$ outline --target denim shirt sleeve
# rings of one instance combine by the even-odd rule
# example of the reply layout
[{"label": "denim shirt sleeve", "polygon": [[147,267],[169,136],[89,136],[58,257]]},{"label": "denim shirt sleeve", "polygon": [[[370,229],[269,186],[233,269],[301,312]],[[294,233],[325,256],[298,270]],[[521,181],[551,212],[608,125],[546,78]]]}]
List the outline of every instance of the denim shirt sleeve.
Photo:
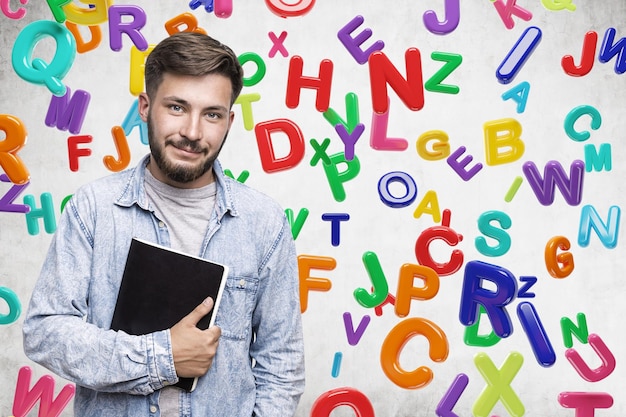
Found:
[{"label": "denim shirt sleeve", "polygon": [[[27,356],[60,376],[81,386],[104,392],[123,392],[131,394],[146,395],[177,381],[174,368],[169,330],[138,336],[134,336],[111,330],[103,323],[95,323],[91,312],[90,299],[93,269],[93,243],[73,198],[66,206],[44,262],[39,278],[33,291],[23,326],[24,349]],[[113,306],[117,296],[116,288],[108,293],[101,291],[103,299],[98,301]]]},{"label": "denim shirt sleeve", "polygon": [[279,234],[262,264],[260,273],[262,285],[252,322],[256,337],[251,346],[250,353],[255,362],[252,370],[255,377],[257,390],[254,416],[293,416],[304,388],[304,357],[303,336],[299,298],[299,283],[295,245],[291,235],[289,224],[285,219]]}]

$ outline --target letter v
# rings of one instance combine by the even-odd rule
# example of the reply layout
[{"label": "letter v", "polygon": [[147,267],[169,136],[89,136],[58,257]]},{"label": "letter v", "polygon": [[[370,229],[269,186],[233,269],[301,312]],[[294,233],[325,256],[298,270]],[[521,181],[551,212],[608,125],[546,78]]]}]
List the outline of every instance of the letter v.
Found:
[{"label": "letter v", "polygon": [[294,213],[292,209],[289,208],[285,209],[285,214],[290,225],[291,226],[292,236],[294,240],[298,237],[303,225],[309,214],[309,210],[305,208],[300,209],[297,216],[294,221]]},{"label": "letter v", "polygon": [[371,319],[369,315],[365,315],[361,320],[357,328],[355,330],[353,323],[351,313],[347,312],[343,314],[344,324],[346,331],[348,342],[352,347],[358,344]]}]

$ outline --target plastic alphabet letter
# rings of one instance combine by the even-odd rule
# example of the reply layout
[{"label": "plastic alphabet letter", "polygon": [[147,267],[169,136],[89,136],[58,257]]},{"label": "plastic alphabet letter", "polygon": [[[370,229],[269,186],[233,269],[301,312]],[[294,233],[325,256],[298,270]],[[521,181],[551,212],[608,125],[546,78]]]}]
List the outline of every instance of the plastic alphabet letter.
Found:
[{"label": "plastic alphabet letter", "polygon": [[[147,50],[149,46],[147,41],[140,31],[146,25],[147,19],[145,11],[138,6],[134,5],[112,5],[109,9],[109,36],[110,48],[114,51],[120,51],[122,48],[122,33],[127,34],[132,41],[134,45],[138,50],[143,51]],[[126,22],[124,17],[132,16],[132,21]]]},{"label": "plastic alphabet letter", "polygon": [[388,294],[389,289],[387,280],[383,271],[376,253],[368,251],[363,254],[362,260],[370,278],[373,288],[373,293],[369,295],[368,291],[363,288],[356,288],[353,294],[357,302],[365,308],[372,308],[377,306],[384,302]]},{"label": "plastic alphabet letter", "polygon": [[307,88],[317,90],[315,106],[319,112],[325,112],[329,107],[331,91],[333,70],[333,64],[331,60],[325,59],[320,62],[318,78],[303,76],[303,58],[295,54],[290,60],[288,75],[286,97],[286,104],[288,108],[294,109],[298,107],[300,99],[300,93],[302,88]]},{"label": "plastic alphabet letter", "polygon": [[335,126],[335,130],[344,144],[344,152],[346,160],[352,160],[355,155],[354,149],[357,141],[359,140],[365,129],[365,125],[359,122],[352,131],[348,132],[343,124],[340,123]]},{"label": "plastic alphabet letter", "polygon": [[232,15],[233,7],[232,0],[214,0],[214,13],[216,17],[221,18],[227,18]]},{"label": "plastic alphabet letter", "polygon": [[455,232],[450,226],[450,219],[451,215],[450,210],[446,209],[443,213],[442,221],[441,225],[430,227],[422,231],[417,240],[415,246],[415,254],[419,264],[430,267],[440,276],[452,275],[462,267],[464,257],[462,251],[457,249],[453,250],[449,261],[442,263],[436,262],[432,257],[430,253],[430,246],[433,241],[438,239],[442,240],[450,246],[456,246],[462,241],[463,236]]},{"label": "plastic alphabet letter", "polygon": [[517,113],[523,113],[525,110],[530,90],[530,84],[525,81],[521,83],[502,94],[503,101],[504,100],[512,99],[517,102]]},{"label": "plastic alphabet letter", "polygon": [[429,384],[433,378],[433,371],[425,366],[420,366],[412,371],[405,371],[400,364],[400,358],[403,348],[413,336],[424,335],[429,343],[429,358],[438,363],[446,360],[449,352],[448,340],[443,330],[434,323],[426,319],[417,317],[411,317],[402,321],[391,330],[383,342],[381,349],[380,361],[384,372],[391,381],[402,388],[411,389],[421,388]]},{"label": "plastic alphabet letter", "polygon": [[294,221],[294,213],[292,209],[288,208],[284,210],[286,217],[290,225],[291,230],[293,239],[296,240],[309,214],[309,210],[305,208],[300,209],[297,216]]},{"label": "plastic alphabet letter", "polygon": [[[427,91],[451,94],[459,94],[460,89],[457,85],[441,84],[453,71],[461,65],[462,61],[462,56],[458,54],[439,52],[433,52],[431,55],[432,60],[445,62],[444,66],[432,76],[429,80],[425,82],[424,87]],[[460,0],[452,0],[457,2]]]},{"label": "plastic alphabet letter", "polygon": [[389,98],[387,98],[388,102],[386,111],[382,113],[373,112],[372,117],[370,139],[370,146],[376,150],[381,150],[402,151],[408,148],[408,140],[401,138],[391,138],[387,137],[387,131],[390,105],[389,102]]},{"label": "plastic alphabet letter", "polygon": [[88,52],[97,48],[101,42],[102,38],[102,32],[99,26],[92,25],[88,27],[89,31],[91,35],[91,40],[87,42],[85,41],[81,32],[78,25],[69,21],[65,21],[65,25],[75,38],[76,42],[76,48],[78,53],[84,53]]},{"label": "plastic alphabet letter", "polygon": [[310,141],[311,145],[315,151],[315,153],[310,161],[310,166],[316,166],[320,160],[325,164],[331,164],[332,162],[326,151],[331,142],[329,138],[325,138],[321,145],[314,137]]},{"label": "plastic alphabet letter", "polygon": [[618,42],[614,43],[614,39],[616,34],[616,28],[608,28],[605,34],[601,48],[598,57],[599,61],[603,63],[607,63],[615,56],[617,56],[615,64],[615,74],[623,74],[626,70],[626,38],[621,38]]},{"label": "plastic alphabet letter", "polygon": [[[72,65],[76,54],[76,42],[70,31],[65,27],[55,22],[43,20],[39,20],[26,25],[18,35],[13,45],[12,58],[12,64],[14,71],[23,79],[31,83],[45,85],[52,94],[59,96],[65,95],[66,87],[61,81],[68,72]],[[33,58],[33,53],[36,45],[46,37],[52,37],[56,42],[56,49],[52,60],[48,63],[40,58]]]},{"label": "plastic alphabet letter", "polygon": [[588,382],[597,382],[602,380],[609,376],[615,370],[616,362],[615,357],[600,337],[599,335],[591,333],[588,337],[588,343],[600,358],[602,362],[602,365],[595,369],[591,369],[576,350],[572,348],[566,350],[565,355],[568,360],[581,377]]},{"label": "plastic alphabet letter", "polygon": [[369,315],[365,315],[361,320],[357,328],[355,330],[353,324],[352,317],[351,313],[347,312],[343,314],[344,325],[346,332],[348,343],[352,346],[356,346],[361,338],[363,334],[368,326],[371,319]]},{"label": "plastic alphabet letter", "polygon": [[463,393],[469,382],[469,378],[466,374],[460,373],[456,377],[444,396],[439,403],[435,412],[438,417],[460,417],[452,411],[458,401]]},{"label": "plastic alphabet letter", "polygon": [[[479,316],[479,305],[484,306],[494,330],[499,337],[506,338],[512,334],[512,324],[505,307],[514,300],[517,292],[517,282],[512,273],[505,268],[480,261],[471,261],[466,264],[463,283],[459,317],[462,324],[466,326],[474,324]],[[495,291],[488,290],[482,286],[484,280],[492,282],[496,287]]]},{"label": "plastic alphabet letter", "polygon": [[521,401],[511,386],[511,383],[523,365],[523,356],[517,352],[511,352],[506,359],[499,371],[495,365],[486,353],[481,352],[475,356],[474,361],[477,368],[487,383],[487,385],[476,400],[473,406],[472,410],[474,417],[488,417],[499,399],[512,417],[522,417],[525,413],[525,408]]},{"label": "plastic alphabet letter", "polygon": [[214,0],[191,0],[189,4],[189,6],[193,11],[201,6],[203,6],[206,12],[209,13],[213,12],[214,8]]},{"label": "plastic alphabet letter", "polygon": [[547,9],[553,11],[558,11],[566,9],[572,12],[576,10],[576,6],[571,2],[574,0],[541,0],[543,6]]},{"label": "plastic alphabet letter", "polygon": [[346,116],[346,120],[342,119],[334,109],[330,107],[323,113],[324,118],[334,127],[339,124],[342,124],[347,132],[352,132],[360,122],[358,100],[358,96],[354,93],[351,92],[346,94],[345,98]]},{"label": "plastic alphabet letter", "polygon": [[260,94],[256,93],[248,93],[246,94],[240,94],[235,101],[234,104],[238,104],[241,106],[241,110],[243,118],[244,127],[247,131],[251,131],[254,127],[254,121],[252,107],[252,102],[258,102],[261,98]]},{"label": "plastic alphabet letter", "polygon": [[428,190],[416,208],[413,214],[413,218],[419,218],[424,214],[428,214],[432,216],[433,222],[438,223],[441,221],[441,212],[439,206],[438,198],[436,192],[432,190]]},{"label": "plastic alphabet letter", "polygon": [[37,209],[35,199],[33,195],[26,195],[23,200],[25,205],[27,205],[31,208],[25,214],[28,233],[33,236],[38,235],[40,231],[38,219],[43,219],[46,233],[52,234],[56,231],[57,226],[52,196],[50,193],[46,192],[47,193],[42,193],[40,199],[42,208]]},{"label": "plastic alphabet letter", "polygon": [[432,34],[443,35],[453,32],[460,22],[460,0],[444,0],[445,12],[445,18],[441,21],[438,19],[435,11],[431,10],[426,11],[423,16],[423,20],[426,27]]},{"label": "plastic alphabet letter", "polygon": [[283,43],[287,36],[287,32],[283,31],[278,37],[274,34],[271,30],[268,34],[270,40],[274,43],[268,54],[269,57],[272,58],[275,56],[276,52],[280,52],[286,58],[289,54],[287,50],[284,46]]},{"label": "plastic alphabet letter", "polygon": [[119,156],[119,160],[110,155],[106,155],[103,159],[104,164],[110,171],[117,172],[123,170],[129,165],[131,158],[131,154],[127,139],[123,129],[121,126],[112,126],[111,133]]},{"label": "plastic alphabet letter", "polygon": [[380,317],[383,314],[382,307],[388,304],[396,306],[395,305],[395,298],[392,294],[388,294],[384,302],[381,304],[375,307],[375,314]]},{"label": "plastic alphabet letter", "polygon": [[606,225],[592,205],[585,205],[582,209],[579,231],[578,244],[582,247],[587,247],[589,244],[591,227],[595,230],[602,243],[607,249],[614,249],[617,245],[619,226],[621,214],[621,209],[617,206],[611,206],[609,209],[608,219]]},{"label": "plastic alphabet letter", "polygon": [[516,0],[506,0],[506,5],[503,0],[492,0],[493,3],[497,11],[505,25],[506,29],[512,29],[515,24],[512,18],[512,15],[515,15],[523,20],[528,21],[532,19],[532,13],[516,4]]},{"label": "plastic alphabet letter", "polygon": [[81,130],[90,100],[90,94],[82,90],[78,90],[72,95],[71,89],[67,86],[66,93],[62,96],[58,96],[52,95],[47,114],[45,119],[45,123],[48,127],[52,127],[56,126],[61,131],[69,130],[72,134],[78,134]]},{"label": "plastic alphabet letter", "polygon": [[19,369],[17,380],[12,413],[14,417],[25,417],[39,400],[39,407],[38,416],[55,417],[59,416],[75,394],[75,386],[69,383],[63,387],[55,399],[53,399],[55,381],[53,377],[49,375],[44,375],[29,389],[32,372],[31,367],[25,366]]},{"label": "plastic alphabet letter", "polygon": [[72,136],[68,137],[68,155],[70,170],[74,172],[78,171],[79,165],[78,158],[84,156],[91,156],[91,148],[78,148],[78,144],[91,143],[93,139],[91,135],[81,135],[79,136]]},{"label": "plastic alphabet letter", "polygon": [[[496,71],[496,77],[500,83],[505,84],[512,82],[541,40],[542,36],[542,31],[538,27],[532,26],[527,28],[507,55]],[[503,0],[496,0],[499,2]]]},{"label": "plastic alphabet letter", "polygon": [[[431,161],[440,160],[446,158],[450,155],[450,151],[449,138],[446,132],[439,130],[430,130],[420,135],[416,143],[417,152],[420,157],[426,160]],[[428,143],[433,142],[429,150]]]},{"label": "plastic alphabet letter", "polygon": [[[378,190],[379,196],[383,203],[388,206],[394,208],[401,208],[412,204],[417,196],[417,187],[412,177],[408,173],[397,171],[386,173],[379,181],[378,184]],[[392,183],[401,183],[406,191],[404,195],[400,197],[393,196],[388,186]]]},{"label": "plastic alphabet letter", "polygon": [[530,343],[537,361],[541,366],[546,367],[552,366],[556,360],[556,355],[548,336],[533,304],[526,302],[520,302],[517,308],[518,317]]},{"label": "plastic alphabet letter", "polygon": [[311,408],[310,417],[330,417],[334,410],[341,406],[349,406],[354,412],[356,417],[375,417],[374,409],[368,398],[361,392],[353,388],[345,387],[328,390],[316,399]]},{"label": "plastic alphabet letter", "polygon": [[148,145],[148,140],[147,123],[142,120],[138,111],[138,100],[136,99],[131,106],[124,119],[121,126],[124,130],[124,134],[128,137],[132,131],[135,127],[139,127],[140,136],[141,144]]},{"label": "plastic alphabet letter", "polygon": [[469,169],[466,169],[469,164],[473,161],[473,156],[469,155],[460,160],[459,160],[466,150],[466,146],[460,146],[457,150],[452,153],[446,160],[448,164],[464,181],[468,181],[472,178],[481,170],[483,166],[481,163],[477,163]]},{"label": "plastic alphabet letter", "polygon": [[[28,213],[30,209],[30,206],[22,204],[15,204],[13,203],[22,192],[28,187],[30,183],[26,182],[27,183],[19,185],[13,184],[12,186],[6,193],[5,195],[0,198],[0,212],[23,213]],[[0,182],[11,182],[6,174],[0,174]]]},{"label": "plastic alphabet letter", "polygon": [[549,161],[544,168],[544,177],[542,178],[535,164],[530,161],[523,164],[522,169],[533,191],[541,204],[545,206],[552,205],[554,198],[555,184],[560,189],[567,203],[573,207],[581,203],[584,175],[585,169],[583,160],[574,160],[570,167],[570,177],[568,178],[561,164],[557,161]]},{"label": "plastic alphabet letter", "polygon": [[525,284],[519,288],[517,296],[519,298],[535,298],[536,294],[529,290],[538,282],[538,278],[535,276],[520,276],[519,281]]},{"label": "plastic alphabet letter", "polygon": [[[277,119],[258,123],[254,128],[261,159],[262,167],[265,172],[271,173],[292,168],[299,164],[304,156],[305,150],[305,146],[303,134],[299,126],[290,120],[286,119]],[[278,133],[286,135],[289,142],[289,151],[286,156],[280,157],[276,156],[271,136]]]},{"label": "plastic alphabet letter", "polygon": [[345,213],[323,213],[322,216],[322,220],[331,222],[331,244],[336,247],[340,245],[340,225],[342,221],[348,221],[350,218],[349,214]]},{"label": "plastic alphabet letter", "polygon": [[520,123],[516,120],[511,118],[505,118],[484,123],[484,133],[486,156],[486,163],[491,166],[514,162],[523,156],[525,149],[524,143],[521,139],[522,128]]},{"label": "plastic alphabet letter", "polygon": [[[346,199],[345,183],[355,178],[360,173],[360,161],[356,156],[351,160],[346,160],[344,152],[329,155],[330,163],[324,163],[323,167],[334,198],[338,203]],[[345,170],[340,173],[338,167],[340,165],[345,166]]]},{"label": "plastic alphabet letter", "polygon": [[574,269],[574,258],[570,251],[557,254],[558,249],[565,251],[568,251],[571,247],[570,242],[566,237],[560,236],[555,236],[549,240],[545,247],[544,256],[546,267],[550,275],[555,278],[564,278],[570,275]]},{"label": "plastic alphabet letter", "polygon": [[612,407],[613,403],[613,399],[611,395],[607,393],[577,392],[563,392],[559,394],[558,399],[559,404],[565,408],[574,408],[576,417],[595,417],[595,409],[600,408],[606,409]]},{"label": "plastic alphabet letter", "polygon": [[88,7],[79,7],[75,2],[62,0],[47,0],[50,5],[53,1],[62,2],[62,9],[55,8],[51,5],[52,10],[55,18],[59,23],[63,23],[66,19],[71,22],[79,25],[92,26],[96,26],[106,22],[108,18],[108,9],[113,4],[113,0],[79,0],[79,2],[90,6]]},{"label": "plastic alphabet letter", "polygon": [[[482,255],[494,257],[501,256],[507,253],[511,245],[511,237],[505,230],[509,229],[512,225],[511,219],[506,213],[499,211],[489,211],[480,215],[478,222],[478,228],[481,233],[498,241],[497,246],[489,246],[486,239],[482,236],[475,237],[475,247]],[[501,228],[492,226],[492,221],[497,221]]]},{"label": "plastic alphabet letter", "polygon": [[604,170],[607,171],[612,171],[612,158],[611,143],[602,143],[597,151],[596,147],[592,144],[588,144],[584,146],[585,160],[585,171],[590,172],[593,170],[597,172]]},{"label": "plastic alphabet letter", "polygon": [[283,0],[265,0],[267,7],[274,13],[279,16],[283,18],[301,16],[309,12],[314,6],[316,0],[298,0],[295,2],[292,1],[286,2]]},{"label": "plastic alphabet letter", "polygon": [[592,106],[588,105],[581,105],[570,111],[566,117],[564,123],[564,129],[569,138],[577,142],[583,142],[590,138],[591,135],[589,131],[578,131],[575,129],[575,125],[582,116],[586,115],[590,117],[591,121],[590,125],[593,130],[598,130],[602,124],[602,116],[598,110]]},{"label": "plastic alphabet letter", "polygon": [[384,42],[380,40],[375,41],[370,47],[365,50],[361,49],[361,45],[371,37],[373,33],[371,29],[367,28],[362,31],[354,37],[352,37],[352,33],[360,26],[364,23],[364,19],[362,15],[358,15],[337,32],[337,36],[339,40],[358,63],[362,65],[367,63],[369,56],[376,51],[381,51],[384,47]]},{"label": "plastic alphabet letter", "polygon": [[584,38],[580,65],[577,66],[572,55],[562,56],[561,65],[566,74],[577,77],[587,75],[593,67],[595,59],[597,40],[598,42],[598,34],[594,31],[588,31]]},{"label": "plastic alphabet letter", "polygon": [[326,257],[306,255],[300,255],[297,257],[299,274],[300,290],[300,295],[301,313],[305,312],[308,306],[308,294],[310,290],[328,292],[331,288],[332,284],[330,280],[326,278],[318,278],[310,276],[310,270],[312,269],[333,270],[336,266],[336,260],[331,257]]},{"label": "plastic alphabet letter", "polygon": [[573,348],[573,340],[572,335],[575,335],[578,340],[583,344],[587,344],[589,335],[586,317],[584,313],[578,313],[576,317],[577,321],[576,325],[567,317],[562,317],[560,321],[561,329],[563,337],[564,345],[567,348]]},{"label": "plastic alphabet letter", "polygon": [[[5,16],[11,19],[18,20],[22,19],[26,14],[26,8],[20,7],[14,12],[10,7],[10,0],[0,0],[0,9]],[[28,0],[20,0],[20,4],[24,5],[28,4]]]},{"label": "plastic alphabet letter", "polygon": [[8,314],[0,314],[0,325],[8,325],[16,321],[19,317],[21,313],[21,305],[18,296],[10,288],[4,287],[0,287],[0,298],[6,302],[8,306]]},{"label": "plastic alphabet letter", "polygon": [[134,44],[130,49],[130,81],[129,90],[132,95],[137,96],[144,90],[144,78],[145,60],[154,47],[155,46],[149,46],[147,50],[141,52]]},{"label": "plastic alphabet letter", "polygon": [[480,304],[479,314],[478,318],[475,323],[470,326],[466,326],[464,334],[464,343],[468,346],[472,346],[489,347],[493,346],[498,343],[502,339],[496,335],[492,328],[488,335],[479,335],[480,321],[483,315],[486,314],[484,307]]},{"label": "plastic alphabet letter", "polygon": [[[168,34],[171,35],[178,32],[195,32],[203,34],[207,34],[206,30],[198,26],[198,22],[196,17],[191,13],[185,12],[165,22],[164,26]],[[182,26],[184,29],[180,30]]]},{"label": "plastic alphabet letter", "polygon": [[256,66],[256,70],[254,74],[248,77],[243,77],[243,86],[248,87],[253,86],[259,83],[264,77],[266,73],[267,68],[265,63],[261,57],[257,54],[252,52],[247,52],[240,55],[238,59],[243,67],[247,62],[253,62]]},{"label": "plastic alphabet letter", "polygon": [[[405,317],[409,314],[411,300],[428,300],[433,298],[437,295],[440,285],[439,277],[433,269],[426,266],[406,263],[401,266],[399,275],[395,306],[395,312],[398,317]],[[415,287],[414,284],[415,277],[423,280],[424,285],[421,287]]]},{"label": "plastic alphabet letter", "polygon": [[387,88],[388,83],[403,102],[410,110],[417,111],[422,109],[424,105],[424,95],[423,80],[421,60],[421,54],[418,48],[408,48],[405,53],[405,65],[407,75],[405,79],[382,51],[376,51],[371,54],[368,61],[369,65],[372,103],[374,112],[380,114],[387,113],[389,105],[389,98]]},{"label": "plastic alphabet letter", "polygon": [[27,132],[25,127],[21,120],[12,115],[6,114],[0,114],[0,131],[4,131],[5,139],[0,141],[0,165],[11,182],[17,185],[22,185],[28,183],[30,178],[30,173],[22,160],[17,154],[25,145],[27,138]]}]

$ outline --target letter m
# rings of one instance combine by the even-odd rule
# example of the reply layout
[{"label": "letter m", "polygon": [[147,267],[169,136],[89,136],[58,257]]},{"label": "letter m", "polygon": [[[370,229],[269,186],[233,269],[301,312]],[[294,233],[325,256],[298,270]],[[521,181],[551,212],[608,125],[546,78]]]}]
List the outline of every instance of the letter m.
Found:
[{"label": "letter m", "polygon": [[58,417],[74,395],[75,391],[75,386],[70,384],[65,385],[59,393],[56,399],[53,399],[54,391],[54,381],[53,377],[49,375],[45,375],[38,380],[31,389],[29,389],[32,371],[27,365],[19,369],[12,411],[13,417],[26,417],[30,410],[34,407],[38,400],[40,401],[38,415],[38,417]]},{"label": "letter m", "polygon": [[78,134],[82,127],[86,112],[90,99],[90,94],[82,90],[77,90],[71,97],[71,91],[68,87],[65,96],[52,96],[45,120],[45,124],[50,127],[56,127],[60,130],[64,131],[69,129],[72,134]]}]

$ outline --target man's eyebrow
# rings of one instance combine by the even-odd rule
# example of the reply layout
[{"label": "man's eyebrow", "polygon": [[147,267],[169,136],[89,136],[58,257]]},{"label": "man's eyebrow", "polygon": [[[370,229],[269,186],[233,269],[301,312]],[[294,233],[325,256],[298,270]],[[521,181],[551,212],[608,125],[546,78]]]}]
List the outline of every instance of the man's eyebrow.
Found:
[{"label": "man's eyebrow", "polygon": [[[163,98],[165,101],[169,101],[177,103],[184,106],[188,107],[190,104],[188,101],[177,96],[167,96]],[[228,113],[230,111],[227,107],[220,105],[211,105],[213,106],[208,106],[204,108],[203,107],[203,111],[220,111]]]}]

